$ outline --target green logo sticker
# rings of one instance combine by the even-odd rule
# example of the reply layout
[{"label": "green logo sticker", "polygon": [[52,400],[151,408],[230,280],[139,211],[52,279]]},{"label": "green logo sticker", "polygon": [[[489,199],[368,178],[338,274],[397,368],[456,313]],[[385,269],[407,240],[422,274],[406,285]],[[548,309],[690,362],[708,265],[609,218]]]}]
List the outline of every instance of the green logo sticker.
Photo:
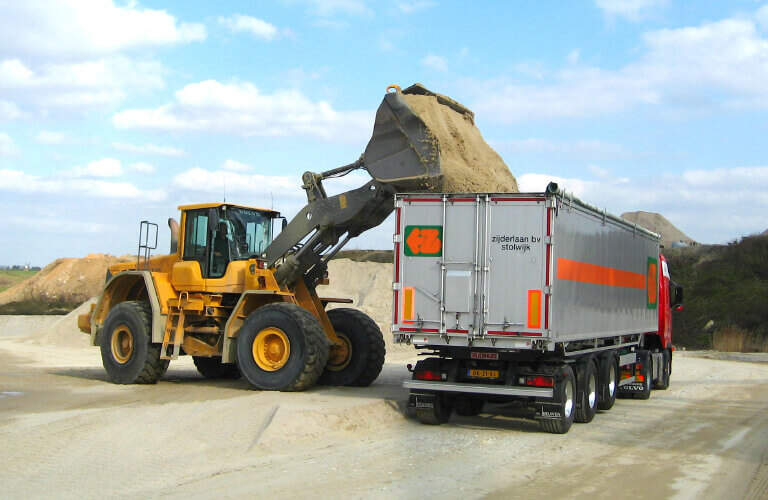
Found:
[{"label": "green logo sticker", "polygon": [[649,256],[647,264],[647,309],[657,309],[658,297],[659,284],[658,280],[659,274],[658,259]]},{"label": "green logo sticker", "polygon": [[443,227],[431,225],[426,226],[414,225],[405,226],[405,242],[404,253],[406,256],[419,257],[438,257],[442,256],[442,235]]}]

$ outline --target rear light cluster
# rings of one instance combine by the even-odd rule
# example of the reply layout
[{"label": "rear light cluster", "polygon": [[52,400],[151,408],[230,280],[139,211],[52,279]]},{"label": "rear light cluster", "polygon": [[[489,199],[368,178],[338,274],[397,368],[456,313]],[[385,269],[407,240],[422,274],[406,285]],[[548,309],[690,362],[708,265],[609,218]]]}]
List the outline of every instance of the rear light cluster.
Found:
[{"label": "rear light cluster", "polygon": [[524,384],[528,386],[543,387],[554,387],[554,378],[551,376],[542,376],[539,375],[535,376],[529,376],[525,377]]},{"label": "rear light cluster", "polygon": [[635,381],[638,382],[645,382],[645,378],[643,372],[643,364],[641,363],[636,363],[635,366]]},{"label": "rear light cluster", "polygon": [[259,269],[266,270],[267,268],[267,261],[265,260],[258,260],[258,265]]},{"label": "rear light cluster", "polygon": [[415,378],[421,380],[436,381],[445,380],[444,374],[438,371],[432,370],[420,370],[414,372]]}]

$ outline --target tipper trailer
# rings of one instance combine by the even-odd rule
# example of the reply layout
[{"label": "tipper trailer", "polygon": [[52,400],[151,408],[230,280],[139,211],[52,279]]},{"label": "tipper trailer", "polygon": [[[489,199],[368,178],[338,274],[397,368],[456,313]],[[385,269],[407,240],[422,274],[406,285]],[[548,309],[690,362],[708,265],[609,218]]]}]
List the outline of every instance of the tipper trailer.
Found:
[{"label": "tipper trailer", "polygon": [[672,347],[671,309],[682,306],[682,289],[671,282],[666,260],[659,252],[659,235],[600,210],[563,192],[552,182],[544,193],[482,194],[396,194],[396,217],[393,320],[394,342],[411,344],[427,356],[416,364],[404,385],[410,389],[409,403],[422,423],[441,424],[454,412],[461,415],[478,415],[486,402],[523,402],[547,432],[566,433],[574,422],[591,422],[598,409],[610,410],[618,394],[647,399],[652,388],[667,389],[671,375]]}]

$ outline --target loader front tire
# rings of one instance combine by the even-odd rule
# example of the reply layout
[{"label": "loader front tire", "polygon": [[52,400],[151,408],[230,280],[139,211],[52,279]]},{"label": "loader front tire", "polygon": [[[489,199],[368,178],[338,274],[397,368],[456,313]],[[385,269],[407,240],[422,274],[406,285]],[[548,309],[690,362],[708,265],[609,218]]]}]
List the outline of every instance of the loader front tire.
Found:
[{"label": "loader front tire", "polygon": [[261,390],[300,391],[306,390],[316,383],[327,361],[329,348],[323,328],[314,316],[305,309],[295,304],[283,303],[273,303],[261,307],[252,312],[245,321],[239,332],[237,339],[237,356],[238,366],[243,376],[254,388]]},{"label": "loader front tire", "polygon": [[160,345],[151,343],[151,309],[147,303],[136,301],[126,301],[116,305],[109,312],[100,335],[101,354],[104,367],[111,380],[118,384],[154,384],[162,377],[168,367],[169,361],[160,359]]},{"label": "loader front tire", "polygon": [[337,308],[327,312],[328,317],[337,335],[344,344],[341,350],[331,349],[329,359],[317,384],[328,385],[337,385],[362,387],[370,385],[378,376],[381,372],[385,357],[385,345],[381,331],[378,326],[369,316],[358,310],[346,308]]}]

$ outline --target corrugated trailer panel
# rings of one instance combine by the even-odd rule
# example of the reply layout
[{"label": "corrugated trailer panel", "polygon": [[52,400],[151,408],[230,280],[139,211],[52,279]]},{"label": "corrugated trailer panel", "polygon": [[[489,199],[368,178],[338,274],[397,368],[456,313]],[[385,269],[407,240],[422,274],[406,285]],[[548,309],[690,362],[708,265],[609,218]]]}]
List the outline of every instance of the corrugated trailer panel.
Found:
[{"label": "corrugated trailer panel", "polygon": [[657,240],[644,233],[635,231],[576,205],[569,207],[566,202],[556,213],[553,233],[554,276],[552,303],[552,336],[560,340],[582,339],[629,333],[642,333],[655,331],[658,326],[656,303],[659,249]]},{"label": "corrugated trailer panel", "polygon": [[554,194],[522,193],[511,195],[404,195],[397,198],[397,221],[393,331],[397,340],[409,339],[420,345],[468,345],[520,349],[541,348],[543,341],[548,349],[561,342],[653,331],[657,325],[653,302],[658,271],[658,240],[648,233],[587,206]]}]

